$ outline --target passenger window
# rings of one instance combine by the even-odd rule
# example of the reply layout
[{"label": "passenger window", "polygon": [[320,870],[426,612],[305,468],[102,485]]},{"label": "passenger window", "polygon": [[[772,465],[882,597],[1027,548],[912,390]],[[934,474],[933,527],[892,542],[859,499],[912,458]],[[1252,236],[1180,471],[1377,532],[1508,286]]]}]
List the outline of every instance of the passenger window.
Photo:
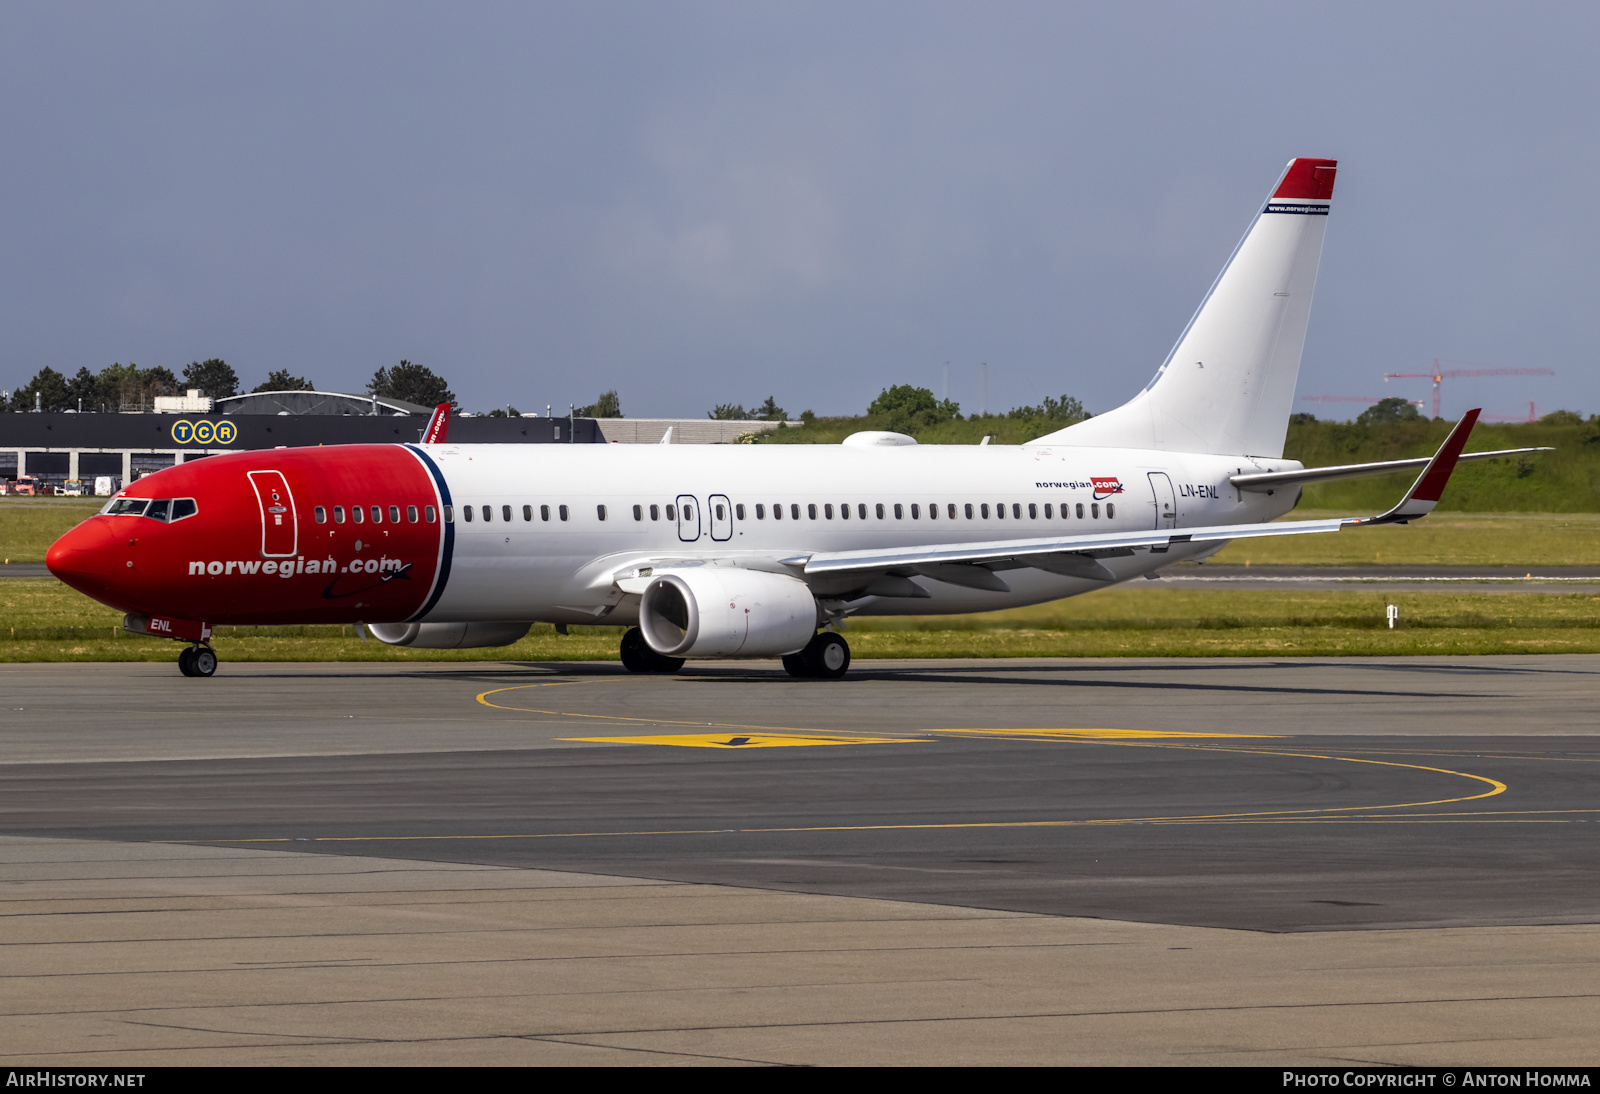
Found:
[{"label": "passenger window", "polygon": [[885,518],[885,507],[883,503],[876,503],[876,517],[881,520]]},{"label": "passenger window", "polygon": [[432,505],[428,505],[424,507],[424,513],[425,521],[430,524],[435,523],[437,519],[437,509]]},{"label": "passenger window", "polygon": [[741,503],[737,503],[735,506],[735,513],[736,519],[743,521],[745,518],[745,506]]},{"label": "passenger window", "polygon": [[365,510],[360,506],[352,506],[351,513],[354,523],[359,524],[363,523],[365,518]]},{"label": "passenger window", "polygon": [[1093,519],[1098,519],[1100,515],[1100,507],[1098,503],[1091,503],[1091,513]]},{"label": "passenger window", "polygon": [[948,506],[948,517],[953,520],[957,518],[957,507],[955,503],[950,503]]},{"label": "passenger window", "polygon": [[756,519],[761,520],[765,520],[765,507],[763,503],[757,503],[755,506]]},{"label": "passenger window", "polygon": [[492,519],[493,508],[488,505],[482,505],[482,517],[485,522],[490,522]]},{"label": "passenger window", "polygon": [[657,522],[660,518],[660,511],[659,506],[655,504],[651,504],[649,508],[650,519]]},{"label": "passenger window", "polygon": [[568,508],[565,504],[558,506],[558,513],[561,521],[567,521],[569,518],[569,513]]},{"label": "passenger window", "polygon": [[830,503],[825,503],[824,508],[825,518],[829,520],[833,520],[834,514],[833,505]]},{"label": "passenger window", "polygon": [[974,506],[970,503],[965,503],[964,508],[966,518],[970,520],[973,519],[974,513]]},{"label": "passenger window", "polygon": [[1053,515],[1052,510],[1052,503],[1046,503],[1044,506],[1044,516],[1046,520],[1051,519]]},{"label": "passenger window", "polygon": [[797,503],[791,503],[790,508],[790,514],[792,519],[796,520],[800,519],[799,507]]},{"label": "passenger window", "polygon": [[694,514],[693,507],[689,505],[685,505],[681,507],[684,521],[691,521],[695,519]]},{"label": "passenger window", "polygon": [[1077,519],[1083,519],[1085,514],[1084,511],[1084,507],[1083,503],[1076,503],[1076,515]]},{"label": "passenger window", "polygon": [[454,523],[454,509],[453,505],[444,505],[444,523]]},{"label": "passenger window", "polygon": [[1012,514],[1014,518],[1021,519],[1021,507],[1020,503],[1013,503],[1012,508]]},{"label": "passenger window", "polygon": [[986,520],[990,518],[990,506],[986,503],[981,503],[981,517]]},{"label": "passenger window", "polygon": [[1108,519],[1113,519],[1115,515],[1114,503],[1109,503],[1108,501],[1106,508],[1106,515]]},{"label": "passenger window", "polygon": [[504,521],[509,523],[512,519],[512,510],[510,505],[502,505],[502,518]]},{"label": "passenger window", "polygon": [[723,504],[719,503],[715,506],[715,517],[718,521],[725,519],[725,508]]},{"label": "passenger window", "polygon": [[671,504],[664,505],[666,519],[670,521],[674,521],[677,519],[675,505]]},{"label": "passenger window", "polygon": [[195,499],[188,498],[174,500],[172,505],[171,518],[174,522],[194,515],[197,511],[197,505]]},{"label": "passenger window", "polygon": [[407,519],[409,523],[416,523],[418,520],[418,508],[414,505],[407,506]]},{"label": "passenger window", "polygon": [[636,522],[642,521],[643,517],[643,509],[641,505],[635,504],[633,507],[633,516]]},{"label": "passenger window", "polygon": [[859,519],[863,520],[867,519],[867,507],[865,503],[858,503],[858,515]]},{"label": "passenger window", "polygon": [[533,518],[533,507],[529,504],[524,504],[522,508],[523,518],[525,522],[531,522]]},{"label": "passenger window", "polygon": [[939,507],[937,503],[931,503],[928,508],[929,520],[937,519],[939,514]]},{"label": "passenger window", "polygon": [[400,523],[400,510],[398,506],[391,505],[389,508],[389,519],[391,523]]},{"label": "passenger window", "polygon": [[327,519],[327,514],[324,506],[316,506],[314,509],[315,522],[319,524],[326,523]]},{"label": "passenger window", "polygon": [[916,503],[912,503],[910,507],[912,519],[920,519],[920,506]]},{"label": "passenger window", "polygon": [[372,523],[382,523],[382,506],[371,506],[371,513]]},{"label": "passenger window", "polygon": [[550,509],[548,505],[540,505],[540,516],[542,521],[548,522],[550,519]]},{"label": "passenger window", "polygon": [[[783,519],[783,507],[780,503],[773,506],[773,520],[779,520]],[[758,516],[759,514],[759,507],[758,509]]]},{"label": "passenger window", "polygon": [[1038,519],[1038,514],[1037,505],[1034,503],[1030,503],[1028,507],[1029,515],[1029,519]]},{"label": "passenger window", "polygon": [[817,519],[817,506],[813,503],[807,505],[809,519],[813,520]]},{"label": "passenger window", "polygon": [[840,515],[841,519],[848,520],[850,517],[850,506],[847,502],[840,505]]},{"label": "passenger window", "polygon": [[333,509],[333,515],[334,523],[342,525],[345,521],[345,511],[343,506],[335,506]]},{"label": "passenger window", "polygon": [[607,518],[607,510],[605,505],[597,505],[597,517],[599,521],[604,522]]},{"label": "passenger window", "polygon": [[1004,503],[1000,503],[995,506],[996,519],[1004,519],[1006,515],[1006,508]]},{"label": "passenger window", "polygon": [[898,520],[903,519],[903,508],[901,503],[895,503],[893,507],[894,517]]},{"label": "passenger window", "polygon": [[463,506],[462,515],[465,521],[469,523],[473,521],[473,508],[471,505]]}]

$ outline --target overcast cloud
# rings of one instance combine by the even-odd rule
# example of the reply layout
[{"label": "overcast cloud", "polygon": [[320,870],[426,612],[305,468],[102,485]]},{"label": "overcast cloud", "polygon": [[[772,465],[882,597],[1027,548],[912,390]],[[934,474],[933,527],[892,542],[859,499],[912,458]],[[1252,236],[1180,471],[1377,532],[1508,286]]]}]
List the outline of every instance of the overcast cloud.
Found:
[{"label": "overcast cloud", "polygon": [[[1300,387],[1301,394],[1427,396],[1425,381],[1382,383],[1384,371],[1420,371],[1432,362],[1553,368],[1555,379],[1446,380],[1444,411],[1600,410],[1595,354],[1600,10],[1589,4],[855,4],[11,4],[0,9],[0,183],[6,198],[0,274],[0,387],[18,387],[44,364],[69,373],[118,361],[170,367],[221,355],[252,385],[281,367],[330,389],[361,390],[375,369],[408,357],[446,375],[466,408],[564,406],[615,386],[629,416],[701,416],[714,402],[776,400],[792,412],[858,413],[884,385],[907,382],[938,389],[949,361],[951,398],[977,410],[979,362],[990,364],[990,410],[1072,393],[1100,412],[1128,398],[1151,376],[1289,157],[1333,156],[1342,162]],[[1360,407],[1300,404],[1324,417]]]}]

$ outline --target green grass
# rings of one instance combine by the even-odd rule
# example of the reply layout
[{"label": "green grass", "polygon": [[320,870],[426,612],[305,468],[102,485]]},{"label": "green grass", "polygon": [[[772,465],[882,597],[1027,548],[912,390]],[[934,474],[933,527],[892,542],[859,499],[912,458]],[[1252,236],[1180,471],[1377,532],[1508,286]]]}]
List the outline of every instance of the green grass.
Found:
[{"label": "green grass", "polygon": [[[1529,567],[1600,565],[1600,514],[1459,513],[1438,512],[1412,524],[1346,529],[1336,533],[1235,541],[1212,558],[1214,562],[1257,565],[1452,565]],[[1358,515],[1375,511],[1352,506],[1341,510],[1297,510],[1289,520]]]},{"label": "green grass", "polygon": [[[1141,583],[1029,608],[959,617],[857,619],[844,628],[856,658],[1060,656],[1306,656],[1600,652],[1600,594],[1498,594],[1456,590],[1440,592],[1192,590]],[[222,661],[521,661],[616,660],[620,627],[574,627],[568,637],[540,624],[524,640],[499,650],[411,651],[359,640],[348,626],[220,628],[212,640]],[[0,661],[172,661],[178,652],[177,643],[121,634],[118,615],[49,578],[0,580]],[[1400,606],[1400,626],[1390,631],[1384,615],[1388,602]]]},{"label": "green grass", "polygon": [[45,497],[36,498],[7,496],[0,499],[0,558],[16,562],[42,562],[50,545],[68,530],[96,512],[104,503],[105,499],[95,498],[88,499]]}]

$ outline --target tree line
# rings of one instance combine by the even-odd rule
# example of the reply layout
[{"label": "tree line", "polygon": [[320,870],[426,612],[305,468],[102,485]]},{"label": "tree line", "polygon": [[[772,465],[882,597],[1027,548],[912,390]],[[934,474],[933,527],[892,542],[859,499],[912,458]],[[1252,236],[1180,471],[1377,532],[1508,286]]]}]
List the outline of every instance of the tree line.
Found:
[{"label": "tree line", "polygon": [[[220,357],[190,363],[182,369],[182,379],[163,366],[143,368],[134,363],[116,363],[96,373],[83,366],[71,378],[48,366],[43,368],[25,385],[13,391],[0,410],[12,412],[30,412],[37,408],[47,412],[79,411],[109,413],[150,411],[157,397],[180,395],[193,388],[216,401],[241,394],[238,373]],[[455,405],[455,396],[444,379],[426,367],[404,360],[391,368],[379,368],[367,385],[366,394],[430,406],[447,402]],[[310,379],[283,369],[269,371],[265,380],[248,393],[318,390]]]}]

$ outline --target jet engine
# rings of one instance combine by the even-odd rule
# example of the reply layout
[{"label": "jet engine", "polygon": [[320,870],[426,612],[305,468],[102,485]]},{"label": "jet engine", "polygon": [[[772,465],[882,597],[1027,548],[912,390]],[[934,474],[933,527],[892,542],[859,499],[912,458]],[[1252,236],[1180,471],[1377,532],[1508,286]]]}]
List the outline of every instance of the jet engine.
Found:
[{"label": "jet engine", "polygon": [[817,604],[806,583],[794,577],[735,567],[705,566],[657,573],[642,595],[639,617],[641,630],[650,648],[667,657],[765,657],[791,654],[805,647],[815,634],[819,620]]},{"label": "jet engine", "polygon": [[532,625],[525,622],[459,622],[455,623],[406,623],[366,624],[376,639],[387,644],[416,648],[444,649],[493,647],[509,645],[521,639]]}]

